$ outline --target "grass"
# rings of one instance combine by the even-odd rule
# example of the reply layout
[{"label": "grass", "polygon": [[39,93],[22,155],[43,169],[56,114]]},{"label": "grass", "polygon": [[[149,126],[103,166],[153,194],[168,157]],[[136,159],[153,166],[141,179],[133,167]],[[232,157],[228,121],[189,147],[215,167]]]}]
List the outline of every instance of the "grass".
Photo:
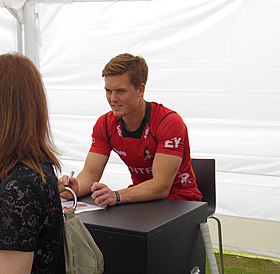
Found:
[{"label": "grass", "polygon": [[[224,259],[224,273],[227,274],[267,274],[265,273],[274,274],[280,274],[280,259],[269,258],[257,256],[253,256],[248,254],[244,254],[229,252],[224,251],[223,257]],[[220,261],[219,254],[215,253],[218,268],[221,274],[220,267]],[[206,263],[206,274],[211,274],[208,266]]]}]

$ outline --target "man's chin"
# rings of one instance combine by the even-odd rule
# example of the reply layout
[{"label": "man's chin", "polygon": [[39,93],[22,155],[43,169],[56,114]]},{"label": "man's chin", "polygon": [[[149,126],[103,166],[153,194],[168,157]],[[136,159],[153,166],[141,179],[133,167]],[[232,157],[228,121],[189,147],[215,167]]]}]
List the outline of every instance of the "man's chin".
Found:
[{"label": "man's chin", "polygon": [[124,116],[123,113],[117,111],[111,110],[113,111],[113,115],[119,118],[123,117]]}]

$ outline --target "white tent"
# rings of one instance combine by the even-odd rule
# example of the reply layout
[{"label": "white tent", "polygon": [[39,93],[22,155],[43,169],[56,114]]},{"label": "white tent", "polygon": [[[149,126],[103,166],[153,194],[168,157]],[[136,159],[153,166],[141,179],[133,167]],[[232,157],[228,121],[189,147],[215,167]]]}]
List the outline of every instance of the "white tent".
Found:
[{"label": "white tent", "polygon": [[[22,1],[5,1],[0,2],[0,52],[21,51],[32,58],[41,70],[47,90],[52,128],[55,141],[62,153],[61,159],[65,173],[80,170],[90,145],[92,128],[98,116],[109,110],[103,89],[102,68],[111,57],[124,52],[145,56],[150,70],[145,96],[147,100],[160,102],[181,114],[188,126],[193,157],[215,158],[217,162],[217,214],[222,218],[225,249],[276,257],[280,258],[280,240],[278,234],[280,227],[280,76],[280,0],[206,0],[88,1]],[[130,181],[128,170],[113,154],[102,180],[114,188],[126,187]]]}]

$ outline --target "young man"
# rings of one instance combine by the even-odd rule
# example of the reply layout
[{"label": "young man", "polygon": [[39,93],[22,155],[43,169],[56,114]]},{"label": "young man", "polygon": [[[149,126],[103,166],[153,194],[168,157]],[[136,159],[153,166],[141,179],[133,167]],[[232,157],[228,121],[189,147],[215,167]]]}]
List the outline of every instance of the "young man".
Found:
[{"label": "young man", "polygon": [[[96,204],[103,206],[110,206],[122,203],[138,202],[161,199],[188,200],[201,200],[202,196],[196,185],[195,175],[191,165],[190,151],[187,128],[182,119],[177,113],[155,102],[148,102],[144,101],[145,86],[148,76],[148,67],[144,58],[125,53],[112,58],[104,68],[102,74],[105,80],[105,88],[107,100],[112,110],[101,116],[97,121],[93,129],[92,138],[92,144],[86,159],[84,167],[78,176],[70,179],[70,187],[80,196],[90,193]],[[99,182],[109,157],[112,150],[117,154],[127,166],[131,174],[132,184],[127,188],[114,191],[104,184]],[[64,192],[60,195],[64,198],[71,198],[69,193]],[[68,178],[65,174],[62,179],[64,184],[68,185]]]}]

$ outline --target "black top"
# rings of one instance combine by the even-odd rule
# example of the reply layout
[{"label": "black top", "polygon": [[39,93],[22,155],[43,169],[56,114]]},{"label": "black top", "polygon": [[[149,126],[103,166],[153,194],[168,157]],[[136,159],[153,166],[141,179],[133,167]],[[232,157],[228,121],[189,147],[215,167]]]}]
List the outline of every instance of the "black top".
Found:
[{"label": "black top", "polygon": [[46,182],[42,182],[41,177],[35,172],[23,164],[18,164],[13,170],[7,181],[3,182],[0,181],[0,250],[34,251],[34,258],[31,273],[65,273],[65,266],[63,246],[63,217],[60,198],[57,186],[57,178],[54,172],[53,167],[50,163],[45,163],[41,166],[46,177]]}]

